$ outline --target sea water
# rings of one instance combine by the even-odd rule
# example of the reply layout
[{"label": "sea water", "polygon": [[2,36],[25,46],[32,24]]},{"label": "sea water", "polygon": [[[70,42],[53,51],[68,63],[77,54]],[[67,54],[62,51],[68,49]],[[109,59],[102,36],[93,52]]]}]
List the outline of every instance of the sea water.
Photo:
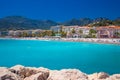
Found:
[{"label": "sea water", "polygon": [[0,66],[10,67],[18,64],[26,66],[43,67],[51,69],[57,69],[55,70],[66,69],[78,69],[88,74],[96,72],[101,72],[101,71],[109,73],[109,74],[120,73],[120,45],[106,44],[91,43],[85,42],[72,42],[54,41],[49,41],[31,40],[14,40],[0,39]]}]

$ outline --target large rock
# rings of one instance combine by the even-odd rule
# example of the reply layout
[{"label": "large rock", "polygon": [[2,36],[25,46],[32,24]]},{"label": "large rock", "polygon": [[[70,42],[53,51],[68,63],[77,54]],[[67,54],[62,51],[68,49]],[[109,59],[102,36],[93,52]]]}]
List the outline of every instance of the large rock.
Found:
[{"label": "large rock", "polygon": [[0,80],[22,80],[19,76],[13,73],[6,68],[1,67],[0,70]]},{"label": "large rock", "polygon": [[107,73],[101,72],[100,73],[96,73],[89,75],[88,74],[89,80],[104,80],[110,77],[109,76]]},{"label": "large rock", "polygon": [[8,70],[14,73],[19,75],[22,69],[26,68],[25,67],[21,65],[17,65],[12,67]]},{"label": "large rock", "polygon": [[98,73],[94,73],[89,75],[88,74],[89,80],[94,80],[98,79]]},{"label": "large rock", "polygon": [[0,80],[120,80],[120,74],[115,74],[110,76],[106,73],[103,72],[91,74],[89,75],[87,75],[76,69],[68,69],[58,70],[60,71],[56,70],[50,70],[42,67],[38,68],[32,67],[25,67],[21,65],[17,65],[15,66],[10,68],[0,67]]},{"label": "large rock", "polygon": [[120,80],[120,74],[113,74],[115,75],[110,76],[107,80]]},{"label": "large rock", "polygon": [[18,75],[22,78],[24,78],[28,77],[32,75],[34,75],[38,73],[43,73],[47,74],[48,77],[49,75],[49,70],[45,68],[40,67],[42,68],[29,67],[25,67],[20,65],[16,65],[16,66],[10,68],[10,71]]},{"label": "large rock", "polygon": [[47,80],[49,74],[40,72],[40,73],[35,74],[25,78],[24,80]]},{"label": "large rock", "polygon": [[76,69],[63,69],[65,70],[56,71],[58,70],[52,71],[50,71],[50,75],[47,80],[87,80],[88,76],[85,74]]},{"label": "large rock", "polygon": [[98,74],[98,79],[105,79],[109,77],[109,75],[107,73],[101,72],[99,73]]}]

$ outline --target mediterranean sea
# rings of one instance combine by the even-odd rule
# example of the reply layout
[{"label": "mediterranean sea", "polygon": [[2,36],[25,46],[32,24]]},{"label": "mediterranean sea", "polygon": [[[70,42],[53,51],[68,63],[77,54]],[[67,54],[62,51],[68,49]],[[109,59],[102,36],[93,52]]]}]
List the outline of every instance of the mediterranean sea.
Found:
[{"label": "mediterranean sea", "polygon": [[0,39],[0,64],[1,68],[3,66],[10,67],[19,64],[26,66],[37,67],[43,67],[51,69],[58,69],[56,70],[70,68],[75,69],[73,68],[77,69],[81,70],[81,71],[89,74],[97,72],[102,72],[100,71],[106,72],[110,74],[120,73],[120,45],[108,44],[91,43],[87,42],[73,42],[55,41],[49,41],[31,40],[16,40],[4,39]]}]

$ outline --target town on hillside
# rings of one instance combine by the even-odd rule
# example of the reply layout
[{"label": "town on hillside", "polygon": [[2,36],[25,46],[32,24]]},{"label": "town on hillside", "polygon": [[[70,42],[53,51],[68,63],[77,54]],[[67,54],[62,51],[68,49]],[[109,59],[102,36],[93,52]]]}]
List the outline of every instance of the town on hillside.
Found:
[{"label": "town on hillside", "polygon": [[103,26],[97,27],[81,26],[63,26],[59,25],[57,26],[52,26],[50,30],[34,29],[36,30],[12,30],[4,31],[0,31],[0,36],[3,37],[17,37],[15,38],[24,37],[40,37],[45,38],[45,37],[47,38],[52,37],[50,38],[55,37],[70,38],[120,38],[120,26]]}]

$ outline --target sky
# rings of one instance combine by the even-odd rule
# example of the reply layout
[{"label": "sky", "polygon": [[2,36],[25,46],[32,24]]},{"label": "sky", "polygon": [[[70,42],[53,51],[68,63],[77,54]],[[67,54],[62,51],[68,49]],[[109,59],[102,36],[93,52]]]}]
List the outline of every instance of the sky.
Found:
[{"label": "sky", "polygon": [[84,18],[86,17],[91,18],[102,17],[106,17],[111,19],[115,19],[116,17],[120,17],[120,0],[0,0],[0,18],[8,16],[22,16],[34,19],[45,20],[50,19],[48,20],[60,21],[64,21],[69,20],[75,18],[79,19],[80,18]]}]

